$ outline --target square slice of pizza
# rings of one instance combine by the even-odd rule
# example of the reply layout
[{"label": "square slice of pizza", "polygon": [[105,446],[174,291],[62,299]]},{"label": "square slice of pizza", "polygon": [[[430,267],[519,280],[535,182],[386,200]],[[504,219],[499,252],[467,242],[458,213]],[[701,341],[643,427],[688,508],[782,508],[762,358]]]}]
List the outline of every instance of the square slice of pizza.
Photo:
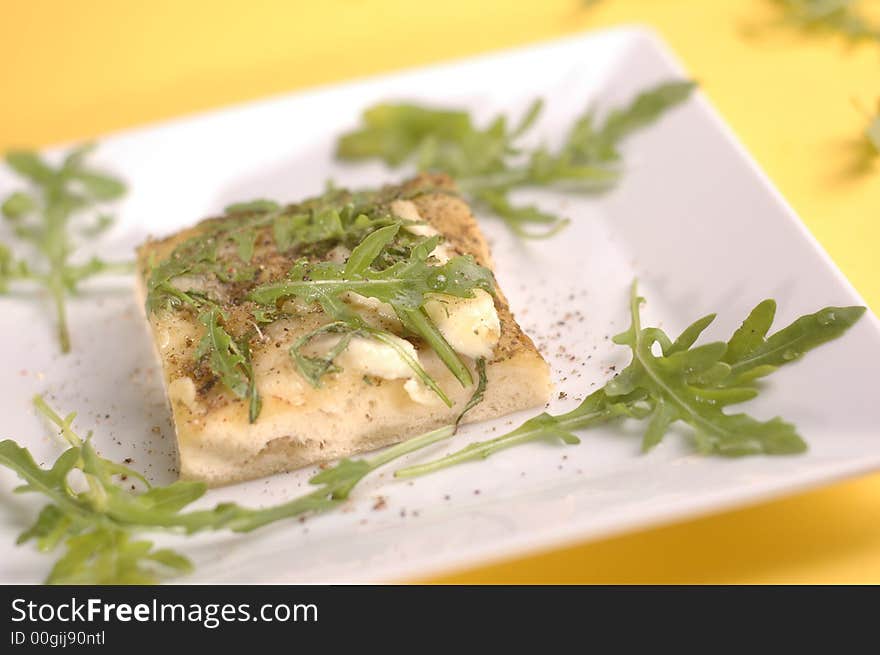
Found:
[{"label": "square slice of pizza", "polygon": [[165,239],[148,241],[138,251],[139,279],[176,429],[180,477],[220,485],[290,470],[385,446],[456,421],[468,405],[463,421],[482,420],[545,404],[551,391],[548,365],[514,319],[492,273],[490,252],[469,208],[446,175],[422,175],[403,184],[367,192],[330,191],[319,197],[286,207],[264,200],[230,206],[222,217],[208,219]]}]

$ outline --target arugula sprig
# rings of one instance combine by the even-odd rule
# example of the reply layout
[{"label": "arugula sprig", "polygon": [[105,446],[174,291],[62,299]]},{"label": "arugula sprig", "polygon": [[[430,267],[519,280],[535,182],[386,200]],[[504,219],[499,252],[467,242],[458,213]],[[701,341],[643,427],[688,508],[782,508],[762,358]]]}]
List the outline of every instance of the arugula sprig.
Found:
[{"label": "arugula sprig", "polygon": [[[425,312],[424,304],[429,294],[440,293],[460,297],[473,297],[475,288],[494,294],[494,279],[491,271],[477,264],[471,256],[457,256],[442,264],[434,260],[432,253],[439,243],[439,236],[424,238],[411,249],[407,258],[398,260],[384,268],[374,266],[383,250],[392,243],[400,228],[400,224],[393,224],[374,231],[355,248],[345,263],[321,262],[314,264],[302,259],[296,263],[285,280],[260,286],[249,293],[248,299],[262,305],[274,306],[282,299],[297,298],[306,303],[318,303],[325,312],[334,319],[334,327],[324,326],[304,336],[291,348],[291,355],[302,373],[316,385],[321,375],[331,370],[333,360],[356,333],[381,340],[389,333],[368,326],[363,319],[352,311],[343,299],[346,294],[354,293],[389,304],[406,329],[425,340],[463,386],[471,385],[473,380],[470,370],[449,344]],[[313,338],[332,330],[345,335],[328,355],[318,360],[305,355],[302,350]],[[417,375],[449,405],[449,400],[414,360],[407,362]]]},{"label": "arugula sprig", "polygon": [[[66,315],[66,297],[76,292],[80,283],[98,274],[127,272],[132,269],[129,263],[110,263],[94,257],[84,264],[73,264],[68,260],[76,248],[71,233],[71,222],[74,217],[95,209],[98,205],[121,198],[125,191],[125,185],[115,177],[86,165],[85,159],[95,146],[88,143],[69,152],[60,165],[54,168],[36,153],[29,151],[8,152],[5,159],[10,168],[30,183],[30,188],[13,192],[3,201],[0,211],[11,224],[17,237],[34,246],[42,260],[29,265],[25,260],[15,258],[7,246],[0,244],[0,293],[8,291],[10,283],[23,280],[34,281],[47,289],[55,307],[58,337],[62,353],[70,352],[70,338]],[[81,230],[85,236],[95,236],[112,224],[112,218],[105,213],[99,213],[92,224],[83,226]]]},{"label": "arugula sprig", "polygon": [[[345,501],[355,486],[368,474],[394,460],[451,436],[455,428],[447,426],[393,446],[369,459],[346,459],[312,477],[309,482],[317,487],[314,491],[278,505],[256,509],[246,508],[234,503],[221,503],[209,509],[186,510],[206,493],[206,484],[198,482],[179,481],[163,487],[152,487],[140,474],[125,466],[100,457],[92,446],[91,433],[83,439],[72,428],[75,413],[62,418],[38,396],[34,401],[36,409],[56,426],[68,447],[48,470],[40,467],[27,449],[10,440],[0,441],[0,464],[17,473],[26,483],[15,489],[16,493],[39,493],[49,499],[33,524],[18,537],[18,544],[34,540],[40,552],[52,552],[62,545],[65,549],[45,581],[50,584],[150,584],[168,576],[192,571],[192,563],[183,554],[167,548],[156,548],[152,541],[138,537],[139,533],[160,531],[186,535],[204,531],[228,530],[241,533],[305,514],[331,510]],[[132,479],[140,481],[141,491],[136,491],[130,483]]]},{"label": "arugula sprig", "polygon": [[659,328],[641,326],[640,306],[643,301],[633,283],[630,301],[631,327],[614,338],[615,343],[631,348],[632,363],[602,388],[586,397],[576,409],[561,415],[541,414],[501,437],[475,443],[443,458],[396,471],[396,477],[414,477],[467,461],[485,458],[500,450],[537,440],[558,439],[570,445],[580,441],[572,432],[624,418],[647,421],[641,447],[647,452],[660,443],[674,423],[681,422],[690,426],[697,449],[704,454],[727,456],[795,454],[805,451],[806,444],[793,425],[777,417],[764,422],[743,413],[726,414],[724,408],[754,398],[760,390],[756,382],[822,344],[843,335],[865,312],[865,307],[828,307],[801,317],[783,329],[767,336],[775,315],[776,303],[769,299],[758,304],[728,341],[693,345],[715,318],[714,313],[696,320],[673,341]]},{"label": "arugula sprig", "polygon": [[[497,116],[484,130],[476,127],[467,111],[432,108],[408,103],[375,105],[364,112],[362,127],[341,137],[337,144],[337,158],[351,161],[378,158],[395,168],[409,162],[422,171],[441,171],[453,176],[462,190],[475,202],[501,217],[514,232],[524,237],[547,237],[566,225],[563,218],[532,205],[521,206],[511,203],[510,193],[517,189],[532,187],[550,187],[587,192],[604,190],[614,185],[621,176],[620,145],[628,136],[658,120],[665,112],[684,101],[695,87],[692,82],[675,81],[660,84],[641,93],[628,105],[612,111],[600,122],[591,108],[576,120],[561,147],[555,151],[543,146],[528,151],[519,146],[519,142],[535,125],[543,106],[541,99],[534,101],[517,124],[510,128],[506,116]],[[537,233],[529,228],[536,225],[541,229]]]},{"label": "arugula sprig", "polygon": [[782,12],[781,24],[810,32],[817,32],[841,35],[853,41],[868,40],[880,40],[880,25],[871,22],[859,8],[859,0],[773,0]]},{"label": "arugula sprig", "polygon": [[253,336],[249,333],[238,339],[234,339],[220,323],[224,318],[223,312],[214,306],[198,315],[198,320],[206,328],[194,354],[197,360],[206,358],[212,370],[227,388],[240,398],[247,398],[249,405],[249,422],[255,422],[262,408],[262,401],[257,388],[251,358],[250,341]]}]

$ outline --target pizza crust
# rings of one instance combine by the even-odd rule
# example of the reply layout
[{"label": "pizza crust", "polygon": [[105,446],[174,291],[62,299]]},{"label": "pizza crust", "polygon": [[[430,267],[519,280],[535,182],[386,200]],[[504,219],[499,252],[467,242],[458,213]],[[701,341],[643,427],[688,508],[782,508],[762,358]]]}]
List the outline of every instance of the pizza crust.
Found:
[{"label": "pizza crust", "polygon": [[[214,486],[265,476],[379,448],[454,422],[475,389],[462,387],[430,348],[416,346],[423,366],[453,401],[452,409],[441,403],[416,403],[404,387],[407,380],[370,378],[350,369],[325,376],[319,389],[311,386],[294,367],[287,350],[298,337],[329,320],[320,310],[283,318],[263,328],[263,338],[251,348],[256,385],[264,403],[257,422],[248,422],[248,403],[217,385],[207,390],[199,387],[192,375],[194,348],[204,329],[189,312],[162,309],[148,316],[162,370],[177,436],[180,478],[203,481]],[[517,325],[500,290],[496,290],[495,305],[501,324],[501,336],[486,366],[488,384],[483,401],[464,416],[466,421],[480,421],[546,403],[551,390],[549,368],[527,335]],[[491,254],[467,204],[454,193],[454,184],[445,176],[421,176],[399,187],[402,192],[428,184],[433,190],[412,200],[423,219],[443,234],[456,254],[472,254],[479,264],[491,267]],[[151,261],[161,261],[179,241],[193,234],[193,228],[160,241],[149,241],[139,249],[140,294],[144,295]],[[477,380],[473,360],[464,358]]]}]

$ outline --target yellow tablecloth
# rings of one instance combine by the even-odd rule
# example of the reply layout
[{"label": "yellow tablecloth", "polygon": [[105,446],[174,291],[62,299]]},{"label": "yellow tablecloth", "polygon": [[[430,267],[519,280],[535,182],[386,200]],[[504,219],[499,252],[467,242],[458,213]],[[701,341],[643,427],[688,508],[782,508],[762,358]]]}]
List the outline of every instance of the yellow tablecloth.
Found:
[{"label": "yellow tablecloth", "polygon": [[[876,313],[880,307],[880,162],[868,176],[846,175],[854,143],[868,122],[852,102],[874,107],[880,93],[880,43],[850,47],[841,38],[803,37],[787,30],[767,28],[774,15],[773,0],[603,0],[589,8],[576,0],[447,0],[438,3],[407,0],[170,0],[82,0],[78,2],[1,0],[0,13],[0,149],[78,139],[142,123],[314,85],[498,49],[608,25],[637,22],[652,25],[669,42],[748,147]],[[470,583],[483,582],[692,582],[880,582],[880,474],[764,505],[451,575],[433,581]],[[877,16],[880,1],[864,0],[863,4]]]}]

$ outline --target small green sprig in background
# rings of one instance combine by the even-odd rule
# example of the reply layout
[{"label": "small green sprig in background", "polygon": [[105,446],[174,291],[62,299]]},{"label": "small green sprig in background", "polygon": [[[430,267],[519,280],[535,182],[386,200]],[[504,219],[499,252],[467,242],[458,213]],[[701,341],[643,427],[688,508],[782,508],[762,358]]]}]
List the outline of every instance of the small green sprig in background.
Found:
[{"label": "small green sprig in background", "polygon": [[[502,218],[513,231],[523,237],[547,237],[566,225],[567,220],[532,205],[518,206],[510,202],[510,193],[518,188],[547,187],[584,192],[602,191],[614,186],[622,175],[620,145],[630,135],[652,124],[668,111],[688,99],[696,84],[688,81],[673,81],[657,85],[640,93],[626,106],[612,110],[600,122],[591,108],[573,123],[562,146],[555,150],[542,146],[526,151],[518,145],[520,139],[532,129],[542,109],[543,100],[535,100],[517,124],[510,128],[506,116],[497,116],[484,130],[476,127],[468,111],[439,109],[412,104],[378,104],[366,109],[361,128],[340,137],[337,143],[337,158],[351,161],[378,158],[393,168],[411,162],[421,171],[436,171],[450,174],[471,201]],[[536,232],[528,228],[538,225],[542,231]]]},{"label": "small green sprig in background", "polygon": [[[110,272],[128,272],[131,268],[129,264],[109,263],[95,257],[83,264],[70,264],[69,259],[76,247],[70,230],[72,217],[97,209],[98,205],[118,199],[125,193],[125,186],[118,178],[86,166],[84,159],[94,146],[90,144],[72,150],[58,167],[51,166],[36,153],[29,151],[8,152],[5,159],[10,168],[30,183],[29,189],[16,191],[5,198],[0,209],[19,239],[32,245],[40,256],[38,261],[31,262],[16,257],[8,246],[0,243],[0,293],[8,291],[12,283],[29,280],[44,286],[48,291],[55,306],[59,344],[63,353],[70,352],[70,337],[66,317],[66,296],[77,291],[79,283],[95,275]],[[80,231],[83,236],[94,237],[108,228],[114,220],[105,213],[99,211],[90,224],[80,224]]]},{"label": "small green sprig in background", "polygon": [[841,35],[853,41],[870,40],[880,41],[880,26],[871,22],[860,10],[858,0],[772,0],[782,10],[781,24],[810,32],[818,32]]}]

